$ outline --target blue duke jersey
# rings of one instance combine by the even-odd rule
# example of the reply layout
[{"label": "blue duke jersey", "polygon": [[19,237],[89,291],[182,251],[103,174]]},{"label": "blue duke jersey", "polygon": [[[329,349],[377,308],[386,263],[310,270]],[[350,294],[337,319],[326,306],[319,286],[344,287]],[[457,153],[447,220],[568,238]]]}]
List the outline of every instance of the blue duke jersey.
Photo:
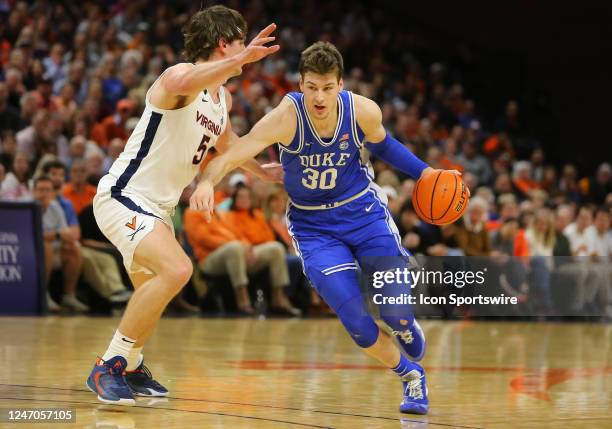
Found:
[{"label": "blue duke jersey", "polygon": [[347,199],[363,191],[369,187],[371,180],[367,168],[362,161],[360,151],[363,145],[364,134],[356,123],[352,92],[342,90],[338,97],[338,122],[332,139],[323,139],[318,135],[308,114],[302,93],[293,92],[286,95],[296,109],[297,125],[295,136],[289,146],[280,145],[280,158],[285,174],[285,186],[291,200],[295,205],[309,206],[330,205]]},{"label": "blue duke jersey", "polygon": [[[402,246],[401,238],[386,203],[386,197],[375,183],[361,157],[361,150],[364,143],[364,134],[357,124],[353,96],[349,91],[341,91],[338,97],[338,122],[333,138],[326,140],[317,135],[309,116],[301,93],[291,93],[287,95],[296,110],[297,124],[295,136],[288,147],[281,146],[281,161],[285,172],[284,183],[290,198],[287,211],[287,225],[296,250],[302,261],[304,272],[312,285],[337,315],[351,336],[360,347],[371,347],[377,339],[379,330],[369,313],[362,296],[357,271],[360,267],[365,276],[375,271],[384,271],[401,266],[409,254]],[[414,343],[420,346],[416,353],[411,345],[415,337],[422,338],[422,332],[413,329],[414,316],[409,304],[399,305],[383,305],[379,308],[381,317],[392,330],[394,335],[400,335],[415,358],[420,360],[424,351],[424,338]],[[409,287],[387,287],[380,290],[384,296],[396,298],[402,292],[411,292]]]}]

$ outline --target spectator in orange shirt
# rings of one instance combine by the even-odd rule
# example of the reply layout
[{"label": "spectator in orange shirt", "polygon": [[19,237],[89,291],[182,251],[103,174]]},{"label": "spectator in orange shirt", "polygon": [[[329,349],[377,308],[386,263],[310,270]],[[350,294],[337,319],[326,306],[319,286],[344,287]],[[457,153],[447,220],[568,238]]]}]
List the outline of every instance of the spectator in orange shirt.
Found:
[{"label": "spectator in orange shirt", "polygon": [[[281,243],[276,241],[273,230],[268,224],[261,209],[253,209],[250,189],[240,183],[235,189],[230,210],[225,216],[226,223],[236,235],[245,238],[252,246],[253,251],[260,253],[259,259],[269,265],[272,287],[272,307],[282,313],[287,313],[293,315],[299,315],[300,311],[293,307],[284,293],[284,287],[289,286],[289,279],[285,248]],[[258,268],[262,269],[261,262]]]},{"label": "spectator in orange shirt", "polygon": [[118,138],[126,141],[129,136],[126,127],[126,123],[131,116],[136,106],[132,100],[128,99],[122,99],[117,102],[115,114],[105,117],[102,121],[95,124],[92,129],[91,134],[91,138],[98,143],[99,146],[106,148],[111,140]]},{"label": "spectator in orange shirt", "polygon": [[63,191],[64,197],[70,200],[77,214],[80,214],[83,209],[90,204],[91,204],[96,193],[96,187],[93,186],[87,183],[87,170],[85,162],[81,159],[75,159],[72,164],[70,170],[70,182],[65,185]]},{"label": "spectator in orange shirt", "polygon": [[[253,246],[241,233],[236,233],[229,223],[215,211],[210,223],[206,222],[201,212],[187,209],[184,216],[184,229],[188,240],[194,251],[200,271],[210,275],[225,275],[229,276],[236,298],[238,308],[241,313],[254,314],[254,310],[251,304],[247,288],[249,282],[248,273],[257,271],[267,266],[270,272],[270,278],[274,291],[279,291],[284,300],[278,298],[278,292],[273,293],[272,302],[272,307],[294,315],[299,315],[299,311],[295,314],[289,312],[294,310],[282,293],[282,288],[274,287],[279,284],[283,287],[288,281],[287,267],[281,253],[276,249],[280,248],[267,243]],[[274,243],[281,247],[280,243]]]}]

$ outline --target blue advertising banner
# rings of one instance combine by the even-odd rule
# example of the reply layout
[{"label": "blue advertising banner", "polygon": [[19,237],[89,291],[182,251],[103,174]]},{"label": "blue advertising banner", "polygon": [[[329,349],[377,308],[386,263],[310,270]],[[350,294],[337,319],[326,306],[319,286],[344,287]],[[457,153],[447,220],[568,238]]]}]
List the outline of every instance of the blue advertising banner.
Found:
[{"label": "blue advertising banner", "polygon": [[33,315],[42,313],[44,309],[45,297],[43,285],[43,257],[42,249],[41,220],[39,207],[33,203],[22,203],[0,202],[0,315]]}]

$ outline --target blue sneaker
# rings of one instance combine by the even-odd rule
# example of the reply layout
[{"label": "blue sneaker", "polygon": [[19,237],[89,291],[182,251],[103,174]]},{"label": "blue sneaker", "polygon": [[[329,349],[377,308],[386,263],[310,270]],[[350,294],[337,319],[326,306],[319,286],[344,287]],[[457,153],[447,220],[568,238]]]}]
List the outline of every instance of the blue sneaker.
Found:
[{"label": "blue sneaker", "polygon": [[168,395],[168,390],[155,380],[154,380],[150,371],[144,364],[144,359],[135,370],[126,372],[125,378],[127,383],[134,395],[153,397],[164,397]]},{"label": "blue sneaker", "polygon": [[415,318],[411,325],[407,325],[405,330],[401,331],[393,330],[392,334],[396,342],[405,353],[408,358],[413,361],[416,362],[420,361],[424,356],[426,348],[426,340],[422,329]]},{"label": "blue sneaker", "polygon": [[427,414],[429,403],[424,369],[418,365],[414,364],[417,368],[412,370],[402,378],[404,393],[404,398],[400,405],[400,413],[418,414],[422,415]]},{"label": "blue sneaker", "polygon": [[96,363],[86,383],[87,387],[93,392],[97,394],[100,401],[107,404],[122,405],[132,406],[136,404],[132,393],[124,378],[124,372],[127,365],[126,359],[121,356],[116,356],[104,362],[101,358],[97,358]]}]

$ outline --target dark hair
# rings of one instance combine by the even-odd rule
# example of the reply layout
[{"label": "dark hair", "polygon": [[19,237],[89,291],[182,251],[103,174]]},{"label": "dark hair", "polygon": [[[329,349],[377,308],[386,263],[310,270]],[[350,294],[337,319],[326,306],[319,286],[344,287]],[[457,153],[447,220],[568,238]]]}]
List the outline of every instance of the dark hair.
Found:
[{"label": "dark hair", "polygon": [[591,215],[593,215],[595,210],[594,206],[590,204],[584,204],[580,206],[579,205],[577,212],[576,210],[576,214],[578,214],[582,211],[584,210],[588,211]]},{"label": "dark hair", "polygon": [[44,164],[43,168],[43,172],[44,174],[48,174],[52,169],[62,169],[66,172],[66,168],[65,164],[58,160],[52,160]]},{"label": "dark hair", "polygon": [[[248,191],[250,197],[251,192],[250,188],[248,186],[241,182],[239,182],[236,186],[232,195],[232,201],[230,206],[230,210],[232,211],[236,210],[236,201],[238,193],[243,189],[247,190]],[[248,211],[250,216],[253,216],[253,206],[251,203],[251,206]]]},{"label": "dark hair", "polygon": [[47,176],[46,175],[42,175],[33,180],[33,189],[35,189],[38,183],[41,182],[45,181],[51,183],[51,184],[53,188],[53,183],[51,179]]},{"label": "dark hair", "polygon": [[215,5],[195,13],[183,28],[184,42],[184,49],[182,54],[187,61],[194,62],[199,59],[208,60],[222,39],[227,43],[231,43],[236,40],[241,40],[245,39],[247,31],[247,25],[241,14],[237,11],[221,5]]},{"label": "dark hair", "polygon": [[344,68],[342,55],[334,45],[328,42],[316,42],[304,50],[301,54],[298,69],[302,79],[307,72],[312,72],[318,74],[326,74],[331,72],[335,72],[339,82],[344,72]]}]

